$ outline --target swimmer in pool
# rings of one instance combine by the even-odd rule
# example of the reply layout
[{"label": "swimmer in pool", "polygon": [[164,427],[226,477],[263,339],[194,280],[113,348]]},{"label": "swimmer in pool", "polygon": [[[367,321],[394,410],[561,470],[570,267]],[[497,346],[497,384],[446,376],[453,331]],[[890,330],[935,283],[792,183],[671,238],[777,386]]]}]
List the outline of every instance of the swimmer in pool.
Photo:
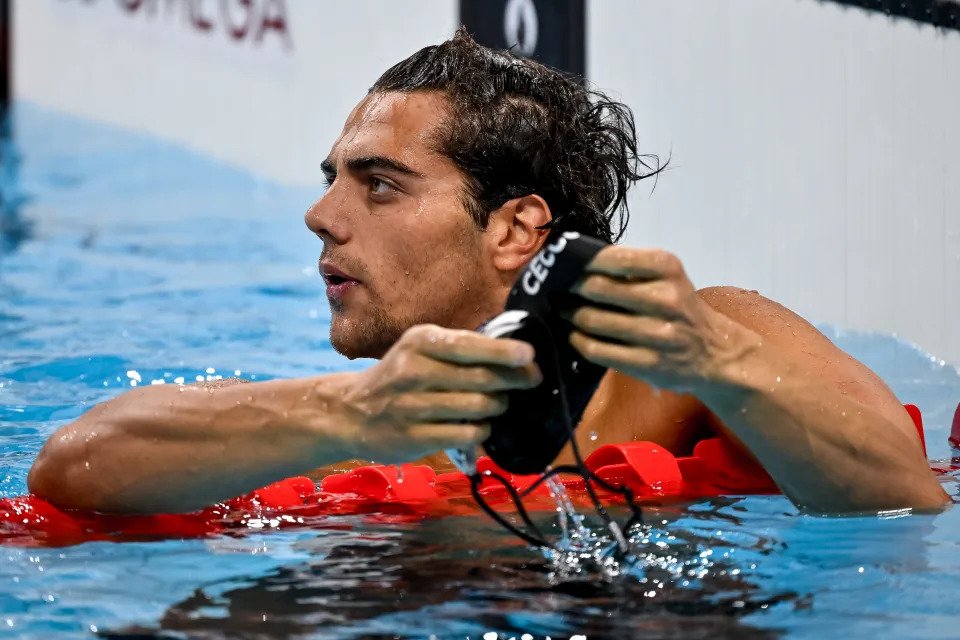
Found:
[{"label": "swimmer in pool", "polygon": [[[348,469],[354,459],[396,464],[423,458],[434,466],[447,464],[442,449],[475,446],[488,436],[488,420],[506,410],[506,391],[533,388],[541,379],[531,346],[523,342],[485,337],[472,331],[501,311],[514,279],[553,234],[571,231],[612,241],[621,236],[627,219],[626,189],[653,170],[639,153],[630,109],[534,62],[479,46],[461,30],[450,41],[423,49],[385,72],[350,115],[322,167],[330,186],[306,214],[306,225],[323,243],[319,264],[331,310],[330,343],[346,357],[380,359],[366,371],[243,384],[239,381],[140,387],[96,407],[50,436],[29,473],[29,490],[59,506],[117,513],[188,512],[297,474]],[[797,507],[818,513],[847,513],[905,508],[938,509],[949,501],[928,466],[910,417],[885,383],[791,311],[754,292],[728,287],[694,288],[680,258],[660,249],[611,246],[601,250],[574,288],[589,304],[574,311],[571,343],[585,359],[608,368],[575,433],[584,456],[604,443],[653,440],[677,455],[689,454],[696,441],[720,432],[761,463]]]}]

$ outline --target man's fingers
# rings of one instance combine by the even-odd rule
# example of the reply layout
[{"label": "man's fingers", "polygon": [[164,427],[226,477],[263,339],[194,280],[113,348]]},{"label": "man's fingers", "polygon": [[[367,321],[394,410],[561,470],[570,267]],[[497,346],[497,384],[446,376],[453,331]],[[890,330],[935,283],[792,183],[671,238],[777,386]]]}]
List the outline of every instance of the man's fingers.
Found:
[{"label": "man's fingers", "polygon": [[570,342],[586,359],[598,365],[623,372],[655,368],[660,362],[661,358],[660,353],[650,348],[619,345],[592,338],[578,331],[573,331],[570,336]]},{"label": "man's fingers", "polygon": [[421,445],[425,448],[438,450],[452,447],[473,446],[487,439],[490,434],[490,426],[484,423],[474,424],[421,424],[410,426],[407,430],[407,437]]},{"label": "man's fingers", "polygon": [[679,294],[675,285],[671,281],[657,280],[650,282],[627,282],[604,275],[590,275],[578,282],[573,288],[574,292],[591,301],[606,305],[619,307],[635,313],[670,319],[682,318],[682,312],[679,307]]},{"label": "man's fingers", "polygon": [[407,331],[402,339],[403,342],[418,352],[441,361],[459,364],[497,365],[509,367],[519,367],[533,362],[535,353],[531,345],[522,341],[492,338],[472,331],[447,329],[432,325],[419,325]]},{"label": "man's fingers", "polygon": [[512,368],[497,366],[459,366],[435,361],[432,366],[428,364],[429,371],[424,372],[421,378],[424,390],[447,391],[468,391],[491,392],[527,389],[535,388],[542,380],[542,375],[536,364],[531,363],[522,367]]},{"label": "man's fingers", "polygon": [[634,280],[649,280],[675,276],[683,272],[682,264],[678,258],[669,252],[657,249],[640,249],[629,247],[613,245],[605,248],[598,253],[586,268],[588,273],[601,273],[617,277]]},{"label": "man's fingers", "polygon": [[507,409],[507,400],[503,394],[491,394],[464,392],[421,392],[400,394],[391,407],[391,413],[397,418],[410,423],[462,420],[474,421],[487,419],[501,414]]},{"label": "man's fingers", "polygon": [[636,315],[605,310],[594,307],[581,307],[571,317],[571,321],[576,328],[586,334],[614,339],[627,344],[653,347],[667,351],[675,351],[683,348],[678,339],[676,323],[659,318]]}]

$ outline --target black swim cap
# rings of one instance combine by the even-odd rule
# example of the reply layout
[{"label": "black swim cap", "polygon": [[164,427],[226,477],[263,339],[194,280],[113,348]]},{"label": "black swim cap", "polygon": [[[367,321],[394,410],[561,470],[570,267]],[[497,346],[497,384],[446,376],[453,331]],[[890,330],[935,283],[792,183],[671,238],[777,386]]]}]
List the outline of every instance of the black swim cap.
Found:
[{"label": "black swim cap", "polygon": [[511,290],[504,311],[479,329],[484,335],[521,340],[530,343],[536,351],[536,361],[543,375],[543,383],[531,390],[508,392],[508,412],[491,420],[491,436],[481,444],[496,465],[514,474],[540,473],[555,459],[570,437],[606,369],[584,360],[568,341],[573,326],[559,315],[561,311],[575,309],[587,303],[584,299],[571,293],[570,288],[581,277],[586,266],[608,242],[567,231],[543,248],[520,275]]}]

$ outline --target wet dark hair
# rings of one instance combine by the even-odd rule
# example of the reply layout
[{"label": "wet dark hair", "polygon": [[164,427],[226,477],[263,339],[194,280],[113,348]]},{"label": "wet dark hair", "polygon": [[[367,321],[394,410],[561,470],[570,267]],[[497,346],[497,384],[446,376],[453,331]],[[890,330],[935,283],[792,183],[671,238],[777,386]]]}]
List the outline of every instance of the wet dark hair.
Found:
[{"label": "wet dark hair", "polygon": [[377,81],[370,92],[437,91],[447,95],[453,111],[439,129],[436,149],[451,159],[466,176],[465,205],[480,228],[485,228],[490,213],[511,199],[535,193],[545,199],[553,215],[553,232],[575,231],[614,242],[622,236],[628,220],[627,191],[632,183],[662,171],[656,156],[638,154],[634,120],[630,108],[598,91],[585,88],[580,80],[508,52],[479,46],[462,27],[449,41],[424,48],[387,70]]}]

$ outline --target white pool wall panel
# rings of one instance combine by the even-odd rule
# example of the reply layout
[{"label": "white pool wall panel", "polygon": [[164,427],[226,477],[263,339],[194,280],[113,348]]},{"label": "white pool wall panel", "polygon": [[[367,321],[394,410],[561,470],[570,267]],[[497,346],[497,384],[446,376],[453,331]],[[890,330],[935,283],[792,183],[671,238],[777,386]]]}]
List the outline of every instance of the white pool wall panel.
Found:
[{"label": "white pool wall panel", "polygon": [[[651,197],[649,183],[635,190],[628,244],[665,247],[681,256],[697,286],[727,284],[756,289],[814,321],[899,335],[939,357],[960,365],[960,33],[814,0],[589,0],[587,7],[587,66],[591,82],[623,98],[636,112],[642,150],[673,158]],[[243,2],[208,0],[19,0],[14,3],[14,93],[19,99],[154,135],[280,182],[320,187],[320,165],[348,113],[384,69],[422,46],[447,38],[458,22],[456,0],[322,2],[318,0],[253,0],[248,33],[234,40],[227,30],[247,20]],[[275,21],[256,39],[264,14]]]},{"label": "white pool wall panel", "polygon": [[627,238],[629,244],[665,247],[679,254],[697,286],[729,284],[755,289],[813,320],[898,335],[947,360],[960,364],[960,33],[814,0],[673,0],[669,1],[597,0],[588,6],[588,74],[598,86],[615,90],[636,112],[643,150],[672,156],[672,169],[662,176],[652,197],[641,187],[632,199],[634,214]]}]

